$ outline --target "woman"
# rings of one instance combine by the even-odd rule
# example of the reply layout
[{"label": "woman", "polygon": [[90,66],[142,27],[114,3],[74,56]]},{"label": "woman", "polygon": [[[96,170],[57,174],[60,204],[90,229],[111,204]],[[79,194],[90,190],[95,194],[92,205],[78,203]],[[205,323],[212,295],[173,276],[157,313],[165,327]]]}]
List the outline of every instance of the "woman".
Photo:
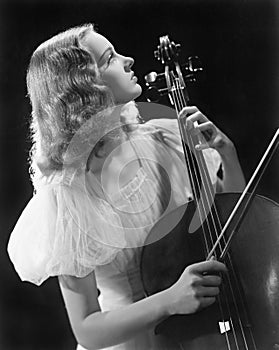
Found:
[{"label": "woman", "polygon": [[[121,349],[176,349],[175,344],[154,334],[154,326],[160,321],[173,314],[188,314],[212,304],[219,292],[220,278],[218,274],[226,271],[226,266],[214,260],[201,262],[187,267],[177,282],[166,290],[145,299],[139,269],[141,249],[150,229],[161,216],[190,199],[191,192],[182,152],[176,120],[160,119],[142,124],[137,123],[138,111],[132,101],[142,93],[132,69],[133,59],[120,55],[106,38],[94,31],[91,24],[67,30],[39,46],[32,56],[27,76],[28,90],[32,105],[32,120],[31,127],[34,143],[31,153],[31,168],[35,194],[21,215],[9,241],[8,251],[17,271],[21,278],[39,285],[50,276],[58,276],[61,289],[71,325],[80,349],[98,349],[102,348]],[[244,186],[244,180],[235,149],[231,141],[218,129],[195,107],[187,107],[181,113],[181,117],[187,116],[187,125],[192,126],[194,121],[199,121],[199,130],[211,135],[202,146],[212,182],[221,191],[241,191]],[[216,177],[222,160],[223,180]]]}]

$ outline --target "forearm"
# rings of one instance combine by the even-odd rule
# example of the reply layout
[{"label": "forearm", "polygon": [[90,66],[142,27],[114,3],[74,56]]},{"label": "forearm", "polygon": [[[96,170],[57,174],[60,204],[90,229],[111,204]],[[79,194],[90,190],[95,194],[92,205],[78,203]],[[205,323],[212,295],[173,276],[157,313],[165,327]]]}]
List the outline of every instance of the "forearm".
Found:
[{"label": "forearm", "polygon": [[134,337],[139,333],[153,327],[160,321],[166,318],[169,314],[166,306],[168,303],[166,299],[168,298],[167,292],[163,291],[140,301],[116,310],[105,312],[96,312],[89,315],[83,321],[80,332],[80,343],[86,348],[91,350],[104,348],[124,342]]},{"label": "forearm", "polygon": [[223,182],[222,180],[223,187],[223,191],[226,192],[240,192],[244,190],[246,182],[241,168],[235,147],[232,145],[230,149],[226,154],[222,154],[221,156],[222,160],[223,174]]}]

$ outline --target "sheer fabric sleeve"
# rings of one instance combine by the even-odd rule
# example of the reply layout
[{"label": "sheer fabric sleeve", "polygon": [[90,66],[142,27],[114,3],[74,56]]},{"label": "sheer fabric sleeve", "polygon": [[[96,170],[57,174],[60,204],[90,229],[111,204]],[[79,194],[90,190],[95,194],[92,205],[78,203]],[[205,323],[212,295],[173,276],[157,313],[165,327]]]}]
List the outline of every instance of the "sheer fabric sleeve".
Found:
[{"label": "sheer fabric sleeve", "polygon": [[[175,119],[162,118],[158,119],[149,120],[146,124],[151,126],[151,125],[155,127],[161,136],[161,140],[171,148],[177,152],[184,161],[184,154],[177,120]],[[209,148],[202,151],[205,160],[207,165],[208,170],[212,183],[217,183],[217,173],[220,168],[221,164],[221,158],[218,152],[215,149]]]},{"label": "sheer fabric sleeve", "polygon": [[48,186],[39,190],[30,201],[22,213],[11,235],[8,245],[8,252],[15,269],[22,280],[39,285],[49,277],[65,274],[79,277],[83,277],[93,271],[96,266],[106,264],[112,261],[125,244],[125,240],[121,228],[121,223],[107,204],[99,199],[97,204],[86,191],[62,185]]}]

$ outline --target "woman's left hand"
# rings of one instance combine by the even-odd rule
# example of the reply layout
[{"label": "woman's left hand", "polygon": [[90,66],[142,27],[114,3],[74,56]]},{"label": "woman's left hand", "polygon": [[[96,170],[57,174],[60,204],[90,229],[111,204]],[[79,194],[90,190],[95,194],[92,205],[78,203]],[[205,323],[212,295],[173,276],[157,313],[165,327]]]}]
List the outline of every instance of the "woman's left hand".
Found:
[{"label": "woman's left hand", "polygon": [[208,148],[213,148],[218,151],[222,159],[223,176],[222,183],[222,190],[226,192],[237,192],[242,191],[245,187],[245,180],[238,158],[236,150],[232,141],[222,132],[195,106],[191,106],[183,108],[179,115],[179,118],[186,119],[185,124],[186,128],[190,134],[198,135],[199,142],[196,147],[196,149],[200,150]]},{"label": "woman's left hand", "polygon": [[197,150],[202,150],[208,148],[213,148],[217,150],[221,156],[228,156],[232,152],[234,152],[234,146],[232,141],[219,129],[195,106],[190,106],[183,108],[179,115],[179,118],[186,119],[185,122],[186,129],[191,133],[192,132],[197,135],[200,135],[200,143],[196,147]]}]

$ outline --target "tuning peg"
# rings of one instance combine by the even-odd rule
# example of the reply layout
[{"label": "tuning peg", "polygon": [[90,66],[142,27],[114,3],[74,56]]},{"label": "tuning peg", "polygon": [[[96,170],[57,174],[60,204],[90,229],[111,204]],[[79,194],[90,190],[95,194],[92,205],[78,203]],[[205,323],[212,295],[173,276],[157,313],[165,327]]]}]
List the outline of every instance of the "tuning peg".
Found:
[{"label": "tuning peg", "polygon": [[154,53],[154,57],[158,60],[160,60],[160,54],[158,50],[155,50]]},{"label": "tuning peg", "polygon": [[160,50],[160,46],[158,44],[157,48],[158,49],[154,51],[154,57],[158,60],[162,59],[161,58]]},{"label": "tuning peg", "polygon": [[146,85],[148,86],[153,83],[155,83],[156,80],[158,75],[156,72],[150,72],[149,74],[145,75],[144,80],[145,78]]},{"label": "tuning peg", "polygon": [[177,54],[180,53],[181,49],[181,44],[176,44],[173,42],[174,47],[175,45],[176,52]]},{"label": "tuning peg", "polygon": [[198,56],[192,56],[188,58],[188,67],[189,71],[195,73],[204,71],[203,70],[202,65],[200,60]]}]

